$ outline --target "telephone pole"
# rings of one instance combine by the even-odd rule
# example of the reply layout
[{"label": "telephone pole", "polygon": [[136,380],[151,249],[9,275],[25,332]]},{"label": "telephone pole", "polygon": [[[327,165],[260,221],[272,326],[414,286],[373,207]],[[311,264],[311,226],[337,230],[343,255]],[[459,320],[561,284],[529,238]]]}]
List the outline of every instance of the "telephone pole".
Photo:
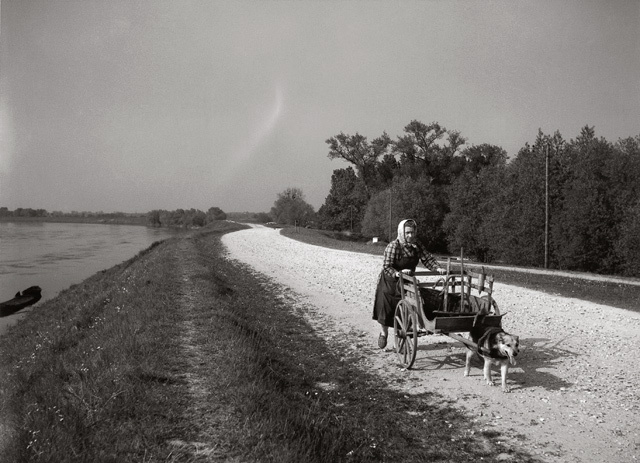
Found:
[{"label": "telephone pole", "polygon": [[546,145],[545,164],[545,226],[544,249],[544,268],[547,269],[548,267],[548,259],[549,251],[548,247],[549,235],[549,144],[548,141]]},{"label": "telephone pole", "polygon": [[392,240],[392,221],[391,202],[392,195],[391,186],[389,189],[389,234],[388,236],[389,240],[387,241],[391,242]]},{"label": "telephone pole", "polygon": [[353,233],[353,205],[349,205],[350,213],[350,232]]}]

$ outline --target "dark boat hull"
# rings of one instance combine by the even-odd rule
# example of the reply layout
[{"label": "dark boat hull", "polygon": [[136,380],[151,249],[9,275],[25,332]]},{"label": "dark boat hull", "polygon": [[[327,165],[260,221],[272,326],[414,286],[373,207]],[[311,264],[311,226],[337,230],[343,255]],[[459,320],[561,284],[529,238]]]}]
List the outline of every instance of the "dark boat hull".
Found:
[{"label": "dark boat hull", "polygon": [[0,317],[5,317],[13,314],[21,310],[38,302],[41,298],[41,288],[37,286],[32,286],[21,292],[23,293],[18,292],[14,298],[8,301],[0,303]]}]

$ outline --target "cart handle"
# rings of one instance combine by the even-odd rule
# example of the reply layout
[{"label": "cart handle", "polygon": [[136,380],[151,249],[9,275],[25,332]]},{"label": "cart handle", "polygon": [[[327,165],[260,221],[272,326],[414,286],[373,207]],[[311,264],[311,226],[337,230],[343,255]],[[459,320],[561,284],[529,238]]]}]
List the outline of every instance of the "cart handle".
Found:
[{"label": "cart handle", "polygon": [[436,271],[414,271],[416,272],[408,273],[400,272],[400,277],[398,281],[398,285],[400,289],[401,297],[404,298],[404,286],[405,282],[414,288],[414,293],[420,286],[420,284],[425,284],[425,282],[421,282],[415,277],[420,276],[438,276],[439,280],[432,282],[426,282],[426,284],[431,284],[434,289],[441,285],[443,287],[439,294],[443,294],[447,288],[447,280],[446,276]]}]

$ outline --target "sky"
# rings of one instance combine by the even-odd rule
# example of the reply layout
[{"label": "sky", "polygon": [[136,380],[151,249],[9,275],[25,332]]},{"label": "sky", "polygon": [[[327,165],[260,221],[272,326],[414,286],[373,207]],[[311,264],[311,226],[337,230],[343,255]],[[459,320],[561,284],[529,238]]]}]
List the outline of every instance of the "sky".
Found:
[{"label": "sky", "polygon": [[640,134],[640,1],[539,0],[533,1],[290,1],[139,0],[0,0],[0,206],[66,211],[145,212],[154,209],[220,208],[227,212],[268,212],[281,192],[290,187],[300,188],[316,211],[329,193],[332,170],[347,167],[346,162],[328,159],[327,139],[342,132],[365,135],[370,141],[385,132],[395,139],[411,121],[436,122],[463,135],[471,146],[486,143],[502,146],[512,158],[526,143],[534,143],[539,129],[548,134],[559,131],[567,141],[578,136],[584,125],[595,126],[596,135],[612,141]]}]

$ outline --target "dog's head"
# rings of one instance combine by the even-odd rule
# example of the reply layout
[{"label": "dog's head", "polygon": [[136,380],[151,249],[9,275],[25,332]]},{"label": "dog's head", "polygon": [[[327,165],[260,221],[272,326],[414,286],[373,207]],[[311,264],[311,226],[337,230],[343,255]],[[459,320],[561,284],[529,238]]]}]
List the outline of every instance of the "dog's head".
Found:
[{"label": "dog's head", "polygon": [[504,355],[509,358],[510,365],[516,365],[515,357],[519,354],[519,337],[502,332],[496,337],[496,341],[498,345],[498,350]]}]

